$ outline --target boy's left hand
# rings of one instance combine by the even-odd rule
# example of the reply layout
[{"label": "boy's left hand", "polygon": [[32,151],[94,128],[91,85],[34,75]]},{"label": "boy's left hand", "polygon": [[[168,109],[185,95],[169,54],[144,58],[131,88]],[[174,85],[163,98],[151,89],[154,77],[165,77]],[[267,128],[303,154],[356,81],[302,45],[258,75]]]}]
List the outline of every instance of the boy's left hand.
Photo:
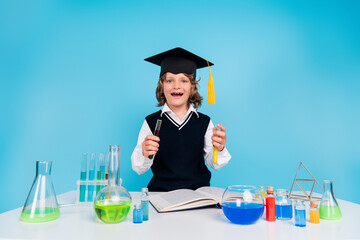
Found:
[{"label": "boy's left hand", "polygon": [[212,141],[213,146],[217,147],[219,151],[222,151],[224,149],[226,141],[227,140],[225,128],[224,126],[220,124],[216,124],[217,127],[220,128],[220,132],[216,127],[213,128],[213,132]]}]

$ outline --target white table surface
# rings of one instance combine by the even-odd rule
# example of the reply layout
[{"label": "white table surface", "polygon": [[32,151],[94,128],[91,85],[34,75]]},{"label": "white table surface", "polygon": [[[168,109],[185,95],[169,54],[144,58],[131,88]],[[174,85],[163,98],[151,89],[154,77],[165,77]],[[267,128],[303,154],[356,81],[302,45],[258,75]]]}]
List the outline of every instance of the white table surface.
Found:
[{"label": "white table surface", "polygon": [[[270,222],[265,221],[264,217],[252,225],[238,225],[230,223],[224,215],[221,209],[212,208],[166,213],[158,213],[150,204],[149,213],[149,221],[138,224],[132,224],[132,209],[129,215],[123,222],[116,224],[104,224],[98,220],[92,207],[83,207],[73,206],[60,208],[60,216],[57,220],[45,223],[25,223],[20,220],[21,208],[13,210],[0,214],[0,239],[87,239],[106,240],[117,239],[142,239],[146,240],[153,239],[159,240],[164,239],[232,239],[353,239],[360,239],[360,205],[346,201],[338,200],[343,216],[342,220],[332,221],[321,220],[320,224],[311,224],[308,220],[305,228],[294,227],[294,220]],[[76,202],[76,190],[58,196],[58,203]],[[140,198],[140,192],[130,192],[134,203],[138,203]]]}]

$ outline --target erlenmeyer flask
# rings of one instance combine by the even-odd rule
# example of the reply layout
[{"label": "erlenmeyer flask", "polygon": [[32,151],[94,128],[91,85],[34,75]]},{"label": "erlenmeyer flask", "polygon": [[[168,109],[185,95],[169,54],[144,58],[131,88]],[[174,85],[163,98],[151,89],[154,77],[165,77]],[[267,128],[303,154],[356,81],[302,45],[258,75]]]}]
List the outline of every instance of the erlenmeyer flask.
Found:
[{"label": "erlenmeyer flask", "polygon": [[52,162],[42,161],[36,161],[36,176],[29,193],[21,214],[22,221],[27,222],[37,223],[41,222],[45,222],[57,219],[59,217],[60,213],[55,192],[51,178],[51,170]]},{"label": "erlenmeyer flask", "polygon": [[120,146],[114,145],[109,147],[109,173],[108,186],[102,189],[97,195],[94,202],[94,206],[95,212],[97,216],[102,222],[107,223],[118,223],[125,219],[129,213],[132,204],[131,197],[127,190],[121,186],[119,166],[120,166]]},{"label": "erlenmeyer flask", "polygon": [[326,180],[323,181],[324,185],[324,192],[322,197],[320,206],[319,210],[319,214],[321,219],[332,220],[336,220],[341,219],[342,215],[338,204],[335,198],[333,191],[333,186],[332,181]]}]

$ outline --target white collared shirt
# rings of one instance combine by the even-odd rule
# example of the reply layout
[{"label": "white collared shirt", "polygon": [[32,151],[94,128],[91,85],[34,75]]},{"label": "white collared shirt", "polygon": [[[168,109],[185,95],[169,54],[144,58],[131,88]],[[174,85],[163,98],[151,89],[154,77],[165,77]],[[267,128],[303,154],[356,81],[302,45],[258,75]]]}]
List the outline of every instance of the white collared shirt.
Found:
[{"label": "white collared shirt", "polygon": [[[146,120],[145,119],[141,129],[138,138],[137,144],[133,152],[131,157],[133,170],[139,174],[143,174],[149,170],[153,163],[153,160],[150,159],[143,156],[142,149],[142,144],[147,135],[153,135],[153,134]],[[204,154],[205,160],[207,165],[217,170],[224,166],[228,163],[231,157],[225,146],[221,152],[218,152],[218,159],[217,163],[213,164],[213,149],[212,140],[214,123],[210,120],[207,130],[204,137]],[[190,115],[195,114],[198,118],[199,116],[195,108],[191,104],[187,112],[182,119],[179,119],[174,112],[170,109],[166,103],[165,104],[161,111],[161,116],[165,115],[170,121],[180,129],[185,126],[187,122],[191,117]]]}]

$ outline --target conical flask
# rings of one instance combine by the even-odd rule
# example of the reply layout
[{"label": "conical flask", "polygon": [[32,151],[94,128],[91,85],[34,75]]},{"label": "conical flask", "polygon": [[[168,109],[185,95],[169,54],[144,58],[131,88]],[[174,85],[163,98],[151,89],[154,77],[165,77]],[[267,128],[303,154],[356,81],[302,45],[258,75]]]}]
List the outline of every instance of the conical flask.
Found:
[{"label": "conical flask", "polygon": [[109,171],[108,186],[102,189],[97,195],[94,202],[94,206],[95,212],[97,216],[102,222],[107,223],[118,223],[122,221],[126,218],[129,213],[132,204],[131,197],[127,190],[121,186],[120,175],[120,146],[116,145],[109,146]]},{"label": "conical flask", "polygon": [[323,181],[324,185],[324,192],[322,197],[320,206],[319,210],[319,214],[321,219],[332,220],[336,220],[341,219],[342,215],[340,209],[340,208],[335,198],[333,191],[333,186],[332,181],[326,180]]},{"label": "conical flask", "polygon": [[52,181],[51,176],[51,172],[52,162],[42,161],[36,161],[36,176],[29,193],[21,214],[22,221],[34,223],[45,222],[57,219],[59,217],[60,213],[57,200]]}]

